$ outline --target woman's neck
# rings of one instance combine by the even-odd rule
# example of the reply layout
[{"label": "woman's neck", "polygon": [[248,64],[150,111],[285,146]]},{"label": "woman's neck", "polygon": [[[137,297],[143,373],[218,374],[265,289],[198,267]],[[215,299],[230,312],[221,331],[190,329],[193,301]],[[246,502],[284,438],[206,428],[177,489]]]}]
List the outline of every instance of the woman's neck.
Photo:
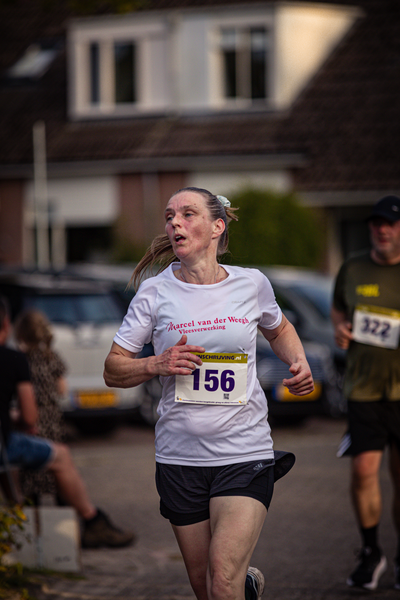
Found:
[{"label": "woman's neck", "polygon": [[196,266],[189,266],[182,263],[180,269],[175,270],[175,276],[183,282],[198,285],[208,285],[217,283],[227,277],[226,271],[216,262],[208,267]]}]

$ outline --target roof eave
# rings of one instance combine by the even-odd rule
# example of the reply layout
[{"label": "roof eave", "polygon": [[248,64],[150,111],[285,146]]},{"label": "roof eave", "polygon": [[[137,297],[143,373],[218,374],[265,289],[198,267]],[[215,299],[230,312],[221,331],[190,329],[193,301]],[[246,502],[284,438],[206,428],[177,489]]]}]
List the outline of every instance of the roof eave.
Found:
[{"label": "roof eave", "polygon": [[[237,171],[239,167],[243,170],[257,171],[261,169],[273,170],[281,169],[304,168],[308,162],[304,154],[298,153],[275,153],[273,154],[248,154],[193,156],[143,158],[106,160],[97,161],[91,160],[86,161],[52,162],[47,163],[47,172],[49,177],[111,175],[125,173],[183,171],[200,171],[204,170],[217,171],[222,169],[227,170]],[[0,165],[0,179],[33,179],[33,164],[22,164]]]}]

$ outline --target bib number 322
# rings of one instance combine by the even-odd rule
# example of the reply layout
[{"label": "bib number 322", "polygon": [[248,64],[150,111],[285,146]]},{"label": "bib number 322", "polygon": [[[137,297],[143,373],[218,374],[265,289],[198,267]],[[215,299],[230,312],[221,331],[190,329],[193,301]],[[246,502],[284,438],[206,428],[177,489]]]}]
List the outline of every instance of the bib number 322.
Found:
[{"label": "bib number 322", "polygon": [[366,344],[393,349],[397,348],[399,344],[400,324],[400,313],[377,307],[358,306],[354,314],[353,327],[353,337],[355,341]]}]

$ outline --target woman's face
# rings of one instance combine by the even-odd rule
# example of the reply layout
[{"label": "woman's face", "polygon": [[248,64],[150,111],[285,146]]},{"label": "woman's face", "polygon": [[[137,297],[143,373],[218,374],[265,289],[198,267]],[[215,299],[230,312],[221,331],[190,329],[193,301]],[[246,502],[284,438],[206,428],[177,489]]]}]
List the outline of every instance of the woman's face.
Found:
[{"label": "woman's face", "polygon": [[187,258],[200,258],[205,255],[216,256],[218,240],[225,227],[223,220],[219,219],[212,221],[205,199],[202,195],[191,191],[183,191],[171,197],[168,203],[165,213],[166,224],[165,231],[169,238],[176,256],[181,260]]}]

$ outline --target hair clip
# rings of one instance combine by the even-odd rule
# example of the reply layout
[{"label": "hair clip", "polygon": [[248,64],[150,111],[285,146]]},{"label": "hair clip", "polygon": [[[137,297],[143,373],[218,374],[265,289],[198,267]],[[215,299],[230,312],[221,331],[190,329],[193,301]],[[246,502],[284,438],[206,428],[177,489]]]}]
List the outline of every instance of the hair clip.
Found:
[{"label": "hair clip", "polygon": [[225,197],[220,195],[217,195],[216,197],[220,203],[221,203],[224,208],[228,208],[231,206],[231,202]]}]

